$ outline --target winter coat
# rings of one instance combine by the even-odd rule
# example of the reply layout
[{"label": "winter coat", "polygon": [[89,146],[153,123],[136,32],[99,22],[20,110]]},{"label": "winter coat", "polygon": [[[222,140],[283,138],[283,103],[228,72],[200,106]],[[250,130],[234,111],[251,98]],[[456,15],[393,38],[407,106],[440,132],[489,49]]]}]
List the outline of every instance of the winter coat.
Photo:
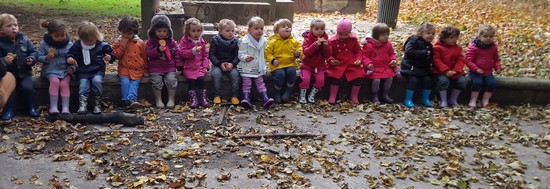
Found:
[{"label": "winter coat", "polygon": [[[330,55],[330,45],[317,45],[317,37],[311,32],[307,31],[303,33],[304,40],[302,46],[304,52],[304,56],[302,60],[301,69],[305,69],[313,71],[317,68],[317,71],[324,71],[326,67],[326,60]],[[326,33],[322,36],[326,40],[328,40],[328,36]]]},{"label": "winter coat", "polygon": [[464,57],[462,53],[462,47],[457,44],[451,46],[443,43],[439,39],[433,47],[434,53],[433,57],[434,61],[434,65],[432,68],[432,73],[437,74],[445,74],[449,69],[458,73],[454,75],[450,78],[455,79],[461,76],[465,75],[464,67],[465,65],[465,61]]},{"label": "winter coat", "polygon": [[[23,78],[27,77],[32,76],[32,67],[36,61],[37,52],[35,47],[25,35],[20,31],[16,36],[15,41],[12,41],[9,37],[5,36],[0,37],[0,61],[7,66],[7,71],[12,73],[16,78]],[[4,61],[5,56],[9,53],[17,54],[16,56],[12,63],[13,64],[8,65]],[[33,61],[33,65],[27,65],[27,58],[31,58]]]},{"label": "winter coat", "polygon": [[[291,36],[290,35],[287,39],[283,39],[278,33],[268,38],[268,42],[265,51],[265,59],[269,64],[271,72],[272,71],[279,69],[293,66],[297,66],[296,58],[291,50],[296,49],[301,52],[298,58],[302,57],[303,53],[300,42]],[[272,64],[275,59],[279,61],[279,63],[276,67]]]},{"label": "winter coat", "polygon": [[147,60],[147,73],[158,73],[165,74],[171,72],[176,72],[176,61],[179,61],[178,48],[177,42],[172,39],[166,40],[166,49],[169,49],[170,54],[169,55],[165,52],[160,52],[159,49],[160,44],[158,38],[151,38],[146,41],[145,49]]},{"label": "winter coat", "polygon": [[[366,73],[362,65],[355,65],[354,62],[358,60],[362,61],[362,55],[361,48],[359,44],[358,39],[354,34],[350,34],[349,38],[344,40],[339,39],[337,35],[332,36],[328,41],[331,51],[331,56],[327,61],[327,65],[326,72],[328,77],[335,78],[341,78],[345,74],[346,78],[348,82],[357,79],[366,77]],[[336,60],[340,61],[340,65],[330,65],[330,60]]]},{"label": "winter coat", "polygon": [[[66,43],[55,43],[48,34],[46,34],[40,44],[38,51],[38,61],[43,63],[41,70],[41,76],[46,79],[52,77],[60,78],[64,78],[67,74],[67,68],[72,68],[74,72],[75,66],[67,64],[67,57],[70,49],[74,44],[69,40],[69,36],[67,35]],[[49,52],[49,49],[55,49],[54,57],[49,60],[46,60],[46,56]],[[62,45],[65,44],[65,46]]]},{"label": "winter coat", "polygon": [[[267,39],[262,36],[258,42],[249,34],[244,36],[239,44],[239,59],[242,61],[236,66],[241,76],[244,77],[257,78],[266,74],[267,70],[267,66],[264,55],[265,48],[267,44]],[[246,58],[251,55],[254,59],[250,62],[246,62]]]},{"label": "winter coat", "polygon": [[235,37],[229,40],[222,37],[221,35],[217,34],[213,38],[210,44],[209,54],[209,58],[213,66],[220,67],[223,62],[228,62],[233,64],[235,68],[240,61],[238,57],[239,45],[239,40]]},{"label": "winter coat", "polygon": [[[430,75],[431,71],[431,67],[433,64],[433,45],[429,42],[424,41],[420,36],[415,35],[408,38],[405,43],[404,48],[405,53],[403,59],[401,63],[401,74],[407,76],[423,76]],[[428,50],[430,52],[428,55]]]},{"label": "winter coat", "polygon": [[498,48],[496,44],[491,45],[486,48],[477,47],[473,41],[468,47],[466,55],[466,59],[467,65],[470,71],[474,72],[478,69],[483,69],[483,75],[487,76],[492,73],[493,69],[500,70],[501,68],[501,64],[498,52]]},{"label": "winter coat", "polygon": [[121,76],[127,77],[132,80],[137,80],[142,78],[144,74],[147,69],[145,47],[145,42],[135,35],[133,39],[126,42],[125,47],[122,47],[121,42],[121,36],[113,45],[113,54],[117,57],[118,61],[118,75]]},{"label": "winter coat", "polygon": [[[208,50],[206,47],[207,42],[200,36],[199,41],[200,42],[196,43],[188,36],[184,36],[180,42],[180,47],[178,53],[181,57],[181,61],[179,61],[178,67],[184,67],[182,72],[185,77],[190,79],[194,79],[205,76],[208,70],[210,70],[208,55]],[[202,48],[200,52],[198,53],[195,52],[195,48],[200,45]],[[205,67],[207,70],[206,72],[204,71]]]},{"label": "winter coat", "polygon": [[398,68],[397,66],[390,66],[390,62],[393,60],[396,60],[395,52],[390,41],[383,43],[375,39],[369,37],[365,39],[365,43],[362,48],[363,58],[363,63],[365,68],[372,64],[374,70],[372,74],[366,77],[372,79],[386,78],[390,78],[396,76],[395,72],[397,72]]},{"label": "winter coat", "polygon": [[105,72],[106,66],[104,59],[104,55],[111,55],[111,61],[108,63],[112,63],[117,59],[112,53],[112,48],[107,42],[103,41],[96,41],[95,47],[89,50],[91,63],[85,66],[82,53],[83,46],[82,48],[81,40],[77,40],[69,50],[67,58],[72,58],[76,60],[78,65],[76,68],[75,75],[78,80],[83,79],[88,79],[93,77],[97,75],[105,76]]}]

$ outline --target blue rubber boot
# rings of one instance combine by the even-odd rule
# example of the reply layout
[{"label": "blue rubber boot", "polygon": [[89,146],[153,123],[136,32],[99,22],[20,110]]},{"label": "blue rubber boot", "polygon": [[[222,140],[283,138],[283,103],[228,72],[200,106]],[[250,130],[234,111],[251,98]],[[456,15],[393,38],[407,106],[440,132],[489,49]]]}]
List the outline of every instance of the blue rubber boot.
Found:
[{"label": "blue rubber boot", "polygon": [[15,94],[12,94],[9,98],[4,108],[3,115],[1,119],[4,120],[10,120],[14,117],[15,113]]},{"label": "blue rubber boot", "polygon": [[406,90],[405,99],[403,104],[405,104],[403,105],[409,108],[414,108],[415,106],[412,101],[414,95],[414,91],[412,90]]},{"label": "blue rubber boot", "polygon": [[421,102],[422,104],[427,107],[432,107],[433,104],[432,103],[430,100],[430,98],[431,90],[429,89],[425,89],[424,88],[422,97]]}]

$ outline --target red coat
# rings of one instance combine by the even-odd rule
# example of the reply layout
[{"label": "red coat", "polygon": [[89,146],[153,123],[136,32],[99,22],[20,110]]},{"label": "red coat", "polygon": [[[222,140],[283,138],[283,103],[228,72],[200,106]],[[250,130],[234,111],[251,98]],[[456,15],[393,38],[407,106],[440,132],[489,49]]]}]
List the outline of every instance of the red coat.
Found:
[{"label": "red coat", "polygon": [[351,34],[350,33],[350,37],[347,39],[340,40],[337,35],[332,36],[328,41],[331,51],[331,57],[329,57],[328,61],[332,60],[336,60],[340,61],[341,65],[330,65],[327,61],[327,76],[333,78],[341,78],[345,74],[346,78],[348,82],[360,78],[365,78],[366,74],[362,64],[358,65],[353,65],[356,60],[362,61],[362,55],[361,48],[359,44],[358,39],[355,35]]},{"label": "red coat", "polygon": [[386,78],[390,78],[396,76],[395,72],[398,70],[398,66],[391,66],[389,64],[392,60],[396,60],[396,56],[393,48],[391,42],[387,42],[383,43],[370,37],[366,39],[366,44],[364,44],[362,49],[363,57],[363,63],[366,69],[368,65],[373,65],[374,69],[374,73],[366,77],[372,79]]},{"label": "red coat", "polygon": [[[316,67],[318,71],[325,71],[325,63],[327,58],[330,57],[330,49],[329,45],[317,45],[317,37],[311,32],[306,32],[304,38],[302,45],[303,50],[304,54],[302,61],[301,69],[314,70]],[[325,33],[323,37],[328,40],[328,35]]]},{"label": "red coat", "polygon": [[455,79],[465,74],[464,68],[465,66],[465,59],[462,53],[462,46],[458,45],[449,46],[438,40],[433,48],[433,53],[434,65],[432,68],[432,73],[437,74],[445,74],[447,71],[452,70],[457,72],[457,74],[453,75],[451,78]]}]

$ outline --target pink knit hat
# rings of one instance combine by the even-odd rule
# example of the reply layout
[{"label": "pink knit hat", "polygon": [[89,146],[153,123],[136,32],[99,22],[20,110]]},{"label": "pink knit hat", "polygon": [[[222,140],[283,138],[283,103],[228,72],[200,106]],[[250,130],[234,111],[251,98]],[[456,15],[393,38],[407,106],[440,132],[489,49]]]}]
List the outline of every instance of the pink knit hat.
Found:
[{"label": "pink knit hat", "polygon": [[352,28],[352,23],[349,19],[343,18],[337,23],[337,32],[351,32]]}]

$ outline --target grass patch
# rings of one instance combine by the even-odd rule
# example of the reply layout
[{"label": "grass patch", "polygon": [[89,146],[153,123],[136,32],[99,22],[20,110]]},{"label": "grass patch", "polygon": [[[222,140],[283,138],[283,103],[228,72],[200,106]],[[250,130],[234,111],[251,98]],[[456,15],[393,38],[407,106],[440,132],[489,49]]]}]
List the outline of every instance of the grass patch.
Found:
[{"label": "grass patch", "polygon": [[11,0],[0,0],[0,4],[13,4],[24,7],[29,11],[39,11],[44,8],[53,13],[60,13],[64,12],[68,10],[76,14],[81,13],[96,15],[104,15],[108,16],[111,15],[115,16],[124,15],[130,15],[140,18],[141,9],[140,8],[141,4],[141,0],[19,0],[15,1]]}]

